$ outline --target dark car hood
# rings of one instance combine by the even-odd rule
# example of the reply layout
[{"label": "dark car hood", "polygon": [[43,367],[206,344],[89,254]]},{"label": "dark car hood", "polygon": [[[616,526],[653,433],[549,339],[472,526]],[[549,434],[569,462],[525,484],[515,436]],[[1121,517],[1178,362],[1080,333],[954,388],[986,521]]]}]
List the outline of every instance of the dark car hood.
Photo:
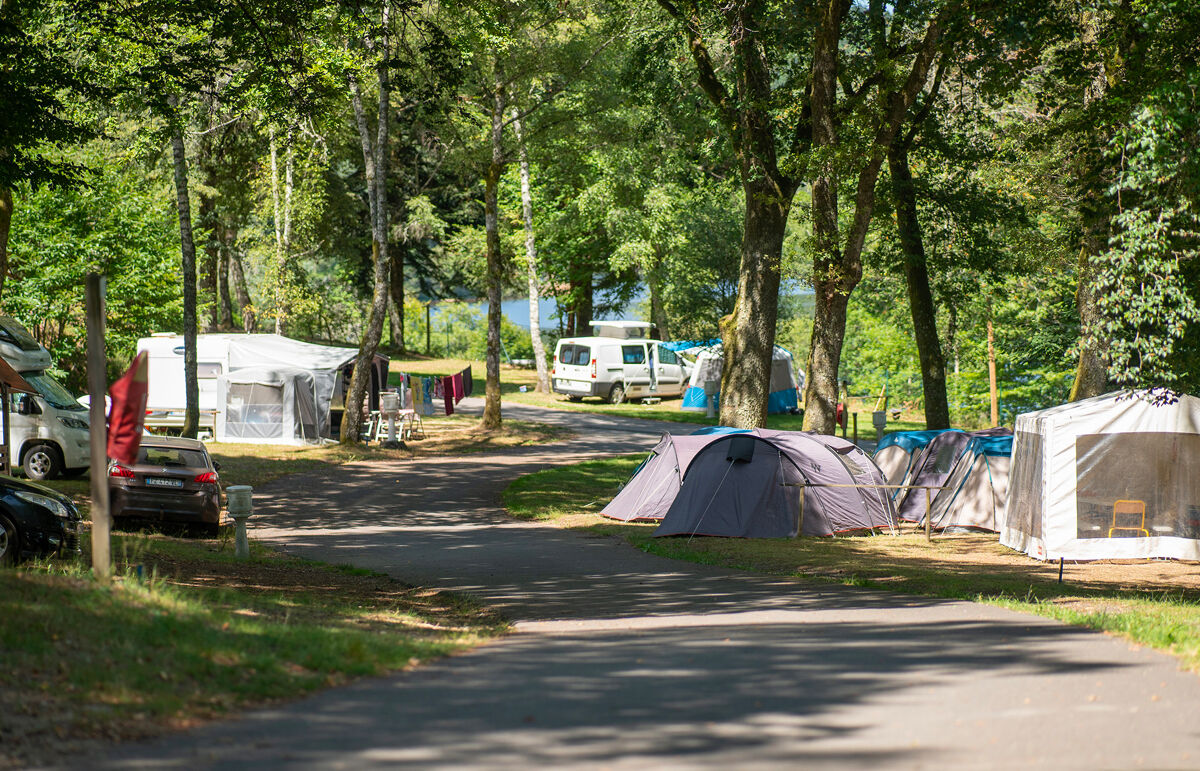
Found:
[{"label": "dark car hood", "polygon": [[70,497],[50,488],[24,480],[0,474],[0,491],[6,492],[12,490],[23,490],[50,497],[66,505],[69,510],[76,511],[77,509],[73,501]]}]

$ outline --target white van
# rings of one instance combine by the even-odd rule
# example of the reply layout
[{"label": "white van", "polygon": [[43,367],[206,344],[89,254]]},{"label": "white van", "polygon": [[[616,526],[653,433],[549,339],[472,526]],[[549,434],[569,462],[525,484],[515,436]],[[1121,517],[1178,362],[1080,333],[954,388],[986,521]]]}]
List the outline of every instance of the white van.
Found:
[{"label": "white van", "polygon": [[13,392],[9,416],[13,468],[20,466],[28,478],[41,481],[64,474],[73,475],[85,472],[90,464],[89,412],[70,392],[45,372],[51,365],[51,356],[19,322],[7,316],[0,316],[0,356],[37,390],[36,394]]},{"label": "white van", "polygon": [[644,322],[593,322],[593,331],[604,335],[560,339],[556,348],[552,373],[552,390],[576,402],[586,396],[599,397],[614,405],[629,399],[681,395],[687,386],[688,370],[683,360],[675,352],[663,347],[660,341],[648,338],[652,327]]}]

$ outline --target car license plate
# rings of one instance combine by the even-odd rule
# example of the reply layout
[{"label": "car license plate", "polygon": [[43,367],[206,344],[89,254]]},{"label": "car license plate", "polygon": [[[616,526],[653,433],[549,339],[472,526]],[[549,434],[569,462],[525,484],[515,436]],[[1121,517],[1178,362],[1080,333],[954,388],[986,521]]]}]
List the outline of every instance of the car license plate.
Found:
[{"label": "car license plate", "polygon": [[148,477],[145,481],[148,486],[170,487],[179,488],[183,486],[183,482],[181,479],[159,478]]}]

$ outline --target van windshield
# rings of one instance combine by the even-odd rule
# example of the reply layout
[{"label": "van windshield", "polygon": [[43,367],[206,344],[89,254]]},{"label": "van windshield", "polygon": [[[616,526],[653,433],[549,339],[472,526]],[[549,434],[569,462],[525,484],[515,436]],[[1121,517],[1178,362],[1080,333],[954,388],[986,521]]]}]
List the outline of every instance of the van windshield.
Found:
[{"label": "van windshield", "polygon": [[38,394],[48,403],[56,409],[79,411],[86,410],[84,406],[78,403],[75,398],[69,391],[50,376],[44,373],[33,374],[29,373],[23,373],[24,379],[37,390]]}]

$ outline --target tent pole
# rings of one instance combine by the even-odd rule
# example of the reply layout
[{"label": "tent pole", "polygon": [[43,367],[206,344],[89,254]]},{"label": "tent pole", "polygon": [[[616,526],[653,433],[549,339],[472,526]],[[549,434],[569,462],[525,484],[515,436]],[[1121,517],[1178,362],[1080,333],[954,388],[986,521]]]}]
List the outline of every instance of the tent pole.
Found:
[{"label": "tent pole", "polygon": [[805,492],[807,485],[807,483],[800,485],[799,517],[798,536],[803,535],[804,512],[805,508]]}]

